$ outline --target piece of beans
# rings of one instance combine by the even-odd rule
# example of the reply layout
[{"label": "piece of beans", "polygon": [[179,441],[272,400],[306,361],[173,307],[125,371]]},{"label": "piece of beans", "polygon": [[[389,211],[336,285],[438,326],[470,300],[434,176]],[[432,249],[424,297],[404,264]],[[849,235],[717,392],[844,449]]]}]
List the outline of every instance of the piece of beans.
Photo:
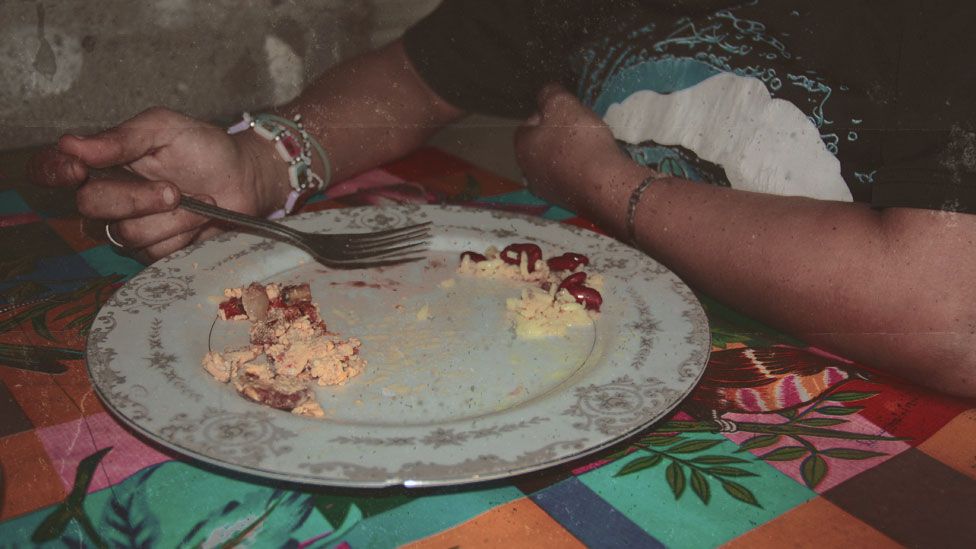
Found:
[{"label": "piece of beans", "polygon": [[585,283],[587,276],[585,272],[577,272],[567,277],[561,282],[557,288],[557,290],[569,287],[581,286]]},{"label": "piece of beans", "polygon": [[547,259],[547,263],[551,271],[569,271],[574,270],[581,265],[585,266],[589,264],[589,260],[587,256],[571,252],[568,252],[558,256]]},{"label": "piece of beans", "polygon": [[542,259],[542,252],[538,245],[527,243],[518,243],[512,244],[503,249],[500,256],[504,262],[517,265],[520,263],[520,255],[524,253],[527,257],[528,272],[534,272],[536,262]]},{"label": "piece of beans", "polygon": [[226,300],[218,305],[219,309],[223,312],[224,318],[231,319],[241,315],[246,315],[241,298],[234,297]]},{"label": "piece of beans", "polygon": [[593,288],[586,286],[581,285],[577,286],[571,286],[563,288],[573,296],[577,302],[583,304],[586,309],[590,310],[599,311],[602,304],[602,297],[600,293]]}]

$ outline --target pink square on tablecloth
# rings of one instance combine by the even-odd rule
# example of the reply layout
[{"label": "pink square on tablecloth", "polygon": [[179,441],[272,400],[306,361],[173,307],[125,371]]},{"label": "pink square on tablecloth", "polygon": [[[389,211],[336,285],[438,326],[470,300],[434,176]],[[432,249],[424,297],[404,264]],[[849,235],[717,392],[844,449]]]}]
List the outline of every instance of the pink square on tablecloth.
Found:
[{"label": "pink square on tablecloth", "polygon": [[[859,474],[876,466],[910,448],[906,442],[897,440],[866,441],[851,439],[803,436],[819,450],[839,448],[878,452],[884,455],[862,459],[845,459],[825,457],[828,467],[828,472],[813,491],[821,494],[833,487]],[[852,414],[838,418],[848,420],[847,423],[829,427],[846,432],[895,438],[863,416]],[[725,413],[722,418],[738,422],[773,423],[782,423],[787,420],[776,414],[745,414]],[[786,461],[765,461],[770,465],[792,478],[801,484],[805,484],[800,469],[803,458]],[[778,442],[770,446],[755,449],[750,452],[758,457],[785,446],[801,446],[799,442],[787,436],[783,436]],[[738,431],[730,433],[724,433],[727,438],[740,445],[757,433]],[[828,417],[838,420],[837,416],[825,416],[813,413],[806,417]]]},{"label": "pink square on tablecloth", "polygon": [[91,492],[119,483],[135,473],[149,466],[172,459],[134,436],[107,413],[98,413],[78,420],[36,430],[36,434],[47,451],[54,469],[59,473],[66,490],[70,491],[75,480],[76,469],[81,460],[101,449],[109,446],[113,449],[102,458],[101,465],[93,478],[89,488]]}]

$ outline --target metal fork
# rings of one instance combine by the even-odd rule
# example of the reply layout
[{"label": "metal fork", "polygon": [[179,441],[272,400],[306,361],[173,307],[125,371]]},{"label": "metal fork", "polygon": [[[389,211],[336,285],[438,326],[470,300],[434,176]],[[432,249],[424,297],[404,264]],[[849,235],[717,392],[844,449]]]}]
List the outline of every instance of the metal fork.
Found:
[{"label": "metal fork", "polygon": [[[245,226],[267,236],[290,243],[310,253],[318,262],[330,267],[357,268],[399,263],[420,259],[416,254],[424,251],[428,243],[424,239],[429,237],[430,222],[393,229],[364,233],[318,234],[299,231],[282,224],[215,206],[183,195],[179,206],[198,214],[240,226]],[[103,168],[89,168],[89,179],[112,179],[124,181],[145,182],[145,178],[127,169],[117,166]]]},{"label": "metal fork", "polygon": [[424,239],[429,238],[431,221],[399,228],[362,233],[319,234],[300,231],[282,224],[218,207],[183,195],[180,202],[182,208],[207,217],[250,228],[263,234],[285,241],[306,251],[322,264],[331,267],[366,267],[398,263],[420,259],[416,254],[424,251],[429,243]]}]

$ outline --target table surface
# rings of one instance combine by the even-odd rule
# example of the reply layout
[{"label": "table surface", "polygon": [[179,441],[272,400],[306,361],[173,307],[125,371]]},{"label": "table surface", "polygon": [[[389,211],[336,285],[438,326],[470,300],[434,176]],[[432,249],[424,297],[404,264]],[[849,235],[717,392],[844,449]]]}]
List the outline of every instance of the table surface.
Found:
[{"label": "table surface", "polygon": [[[101,304],[143,266],[108,247],[100,226],[85,223],[76,213],[71,192],[32,187],[25,181],[24,164],[31,151],[0,152],[0,529],[0,546],[23,546],[43,542],[59,546],[206,546],[258,542],[260,546],[337,547],[657,547],[857,546],[976,547],[976,406],[971,402],[939,395],[807,346],[701,296],[711,324],[712,352],[702,385],[671,417],[617,447],[569,464],[499,482],[440,489],[349,490],[282,485],[209,467],[157,446],[126,429],[106,410],[93,391],[85,368],[86,334]],[[589,223],[533,197],[519,185],[429,147],[360,178],[354,194],[318,198],[305,211],[397,201],[463,204],[517,211],[592,228]],[[751,366],[756,357],[779,361],[782,369],[774,378]]]}]

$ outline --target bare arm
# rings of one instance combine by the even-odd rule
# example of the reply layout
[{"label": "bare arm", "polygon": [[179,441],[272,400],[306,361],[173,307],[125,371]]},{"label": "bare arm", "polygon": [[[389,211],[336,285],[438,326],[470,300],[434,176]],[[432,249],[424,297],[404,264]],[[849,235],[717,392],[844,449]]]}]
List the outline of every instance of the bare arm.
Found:
[{"label": "bare arm", "polygon": [[[79,186],[76,198],[80,214],[109,223],[116,239],[143,260],[155,260],[217,231],[202,218],[177,208],[177,198],[181,192],[244,213],[266,215],[282,206],[290,190],[286,163],[279,158],[272,143],[249,131],[229,137],[223,129],[163,108],[152,108],[111,129],[92,136],[63,136],[57,147],[46,150],[33,157],[29,170],[32,181],[42,185]],[[316,80],[299,98],[278,110],[283,117],[301,113],[306,126],[329,153],[334,182],[395,159],[420,146],[433,131],[463,114],[431,92],[413,69],[399,41],[384,48],[341,63]],[[125,166],[149,181],[99,179],[86,182],[89,167]],[[315,157],[314,169],[322,175],[325,166]]]},{"label": "bare arm", "polygon": [[[429,88],[416,72],[405,53],[402,42],[398,40],[385,47],[341,63],[313,82],[298,98],[277,110],[280,115],[290,117],[300,113],[306,127],[320,142],[328,153],[333,165],[333,181],[339,181],[405,155],[422,145],[432,134],[464,113],[443,100]],[[279,160],[267,146],[257,148],[264,151],[265,169],[273,180],[281,180],[283,172]]]},{"label": "bare arm", "polygon": [[[976,215],[906,209],[874,210],[865,205],[746,192],[676,179],[661,179],[649,186],[636,209],[636,235],[639,246],[695,287],[746,314],[811,343],[869,365],[887,370],[949,393],[976,397],[976,284]],[[577,210],[621,237],[624,233],[627,203],[632,191],[652,171],[636,164],[617,150],[608,131],[597,118],[566,96],[555,94],[544,98],[542,125],[525,130],[519,138],[520,160],[537,192]],[[568,165],[531,151],[551,151],[560,158],[586,157],[587,161]]]},{"label": "bare arm", "polygon": [[[870,365],[877,366],[950,393],[976,396],[976,266],[976,216],[905,208],[876,211],[864,205],[751,193],[675,180],[663,180],[649,187],[637,210],[636,237],[642,248],[684,277],[689,283],[735,308],[809,342]],[[600,218],[618,218],[619,205],[605,205]]]}]

